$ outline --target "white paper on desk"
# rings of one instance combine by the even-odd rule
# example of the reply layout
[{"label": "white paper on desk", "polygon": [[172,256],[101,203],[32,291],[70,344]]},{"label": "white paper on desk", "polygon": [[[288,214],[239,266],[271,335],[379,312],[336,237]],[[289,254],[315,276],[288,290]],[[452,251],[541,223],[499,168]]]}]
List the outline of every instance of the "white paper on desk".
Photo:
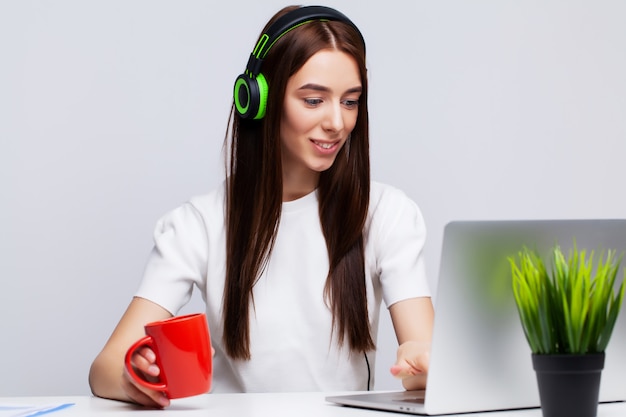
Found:
[{"label": "white paper on desk", "polygon": [[73,403],[61,403],[41,405],[15,404],[4,404],[0,403],[0,417],[32,417],[39,416],[64,409],[73,405]]}]

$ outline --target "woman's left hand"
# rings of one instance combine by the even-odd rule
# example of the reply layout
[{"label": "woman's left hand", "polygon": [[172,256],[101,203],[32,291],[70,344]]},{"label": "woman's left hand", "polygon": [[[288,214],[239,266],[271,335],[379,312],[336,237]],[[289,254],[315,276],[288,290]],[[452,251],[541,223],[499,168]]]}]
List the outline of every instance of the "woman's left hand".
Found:
[{"label": "woman's left hand", "polygon": [[407,390],[416,390],[425,388],[429,365],[430,349],[430,344],[426,343],[412,341],[408,341],[401,344],[398,349],[396,363],[390,369],[391,374],[397,378],[402,379],[403,386]]}]

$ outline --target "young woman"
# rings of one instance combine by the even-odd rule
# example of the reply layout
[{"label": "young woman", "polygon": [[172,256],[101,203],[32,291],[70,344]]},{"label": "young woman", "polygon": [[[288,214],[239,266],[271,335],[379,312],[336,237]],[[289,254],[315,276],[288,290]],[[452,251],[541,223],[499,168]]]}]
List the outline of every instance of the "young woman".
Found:
[{"label": "young woman", "polygon": [[[155,244],[141,286],[110,338],[91,366],[90,383],[94,395],[161,407],[169,406],[168,398],[134,383],[125,372],[122,359],[129,346],[143,335],[143,326],[148,322],[171,317],[189,300],[194,285],[202,292],[214,349],[213,392],[366,390],[372,388],[379,309],[383,299],[390,312],[399,347],[391,373],[401,379],[406,390],[425,387],[434,312],[423,266],[424,222],[418,207],[402,191],[370,180],[365,44],[359,31],[349,19],[334,9],[315,6],[284,8],[267,24],[244,73],[236,81],[233,111],[227,139],[227,176],[223,185],[209,194],[193,198],[158,221],[155,232]],[[148,378],[159,378],[154,353],[146,347],[134,355],[134,366]]]}]

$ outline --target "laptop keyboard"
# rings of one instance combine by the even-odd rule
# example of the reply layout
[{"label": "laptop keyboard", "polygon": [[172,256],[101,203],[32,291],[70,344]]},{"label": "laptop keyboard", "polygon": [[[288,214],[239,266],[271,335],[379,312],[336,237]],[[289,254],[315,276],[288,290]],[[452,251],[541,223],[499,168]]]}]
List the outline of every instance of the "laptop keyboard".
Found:
[{"label": "laptop keyboard", "polygon": [[419,404],[424,404],[424,398],[414,397],[406,397],[402,399],[393,400],[399,402],[405,402]]},{"label": "laptop keyboard", "polygon": [[392,399],[393,401],[402,402],[406,402],[418,404],[424,404],[425,398],[425,391],[417,392],[413,392],[407,391]]}]

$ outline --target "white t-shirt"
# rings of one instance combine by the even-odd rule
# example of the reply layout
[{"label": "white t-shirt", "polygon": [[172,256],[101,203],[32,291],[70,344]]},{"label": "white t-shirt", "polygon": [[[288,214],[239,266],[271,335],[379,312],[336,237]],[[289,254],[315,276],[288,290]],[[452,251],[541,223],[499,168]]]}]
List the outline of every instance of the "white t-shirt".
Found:
[{"label": "white t-shirt", "polygon": [[[254,288],[254,305],[251,309],[250,326],[251,356],[250,361],[232,360],[225,354],[222,343],[222,301],[225,277],[224,186],[206,195],[196,197],[162,217],[157,223],[154,235],[155,246],[149,258],[137,296],[153,301],[174,314],[190,299],[194,284],[200,290],[205,303],[212,344],[215,351],[212,392],[331,391],[366,390],[368,382],[368,365],[363,354],[351,353],[347,344],[340,348],[332,331],[332,315],[324,300],[323,292],[329,266],[326,246],[319,219],[317,192],[312,193],[294,201],[283,203],[280,223],[274,248],[266,269]],[[381,299],[388,306],[405,299],[430,295],[425,273],[422,253],[426,232],[423,218],[417,205],[398,189],[374,182],[371,188],[369,210],[364,230],[365,266],[369,321],[373,337],[376,342]],[[375,351],[367,354],[372,386],[375,361]]]}]

